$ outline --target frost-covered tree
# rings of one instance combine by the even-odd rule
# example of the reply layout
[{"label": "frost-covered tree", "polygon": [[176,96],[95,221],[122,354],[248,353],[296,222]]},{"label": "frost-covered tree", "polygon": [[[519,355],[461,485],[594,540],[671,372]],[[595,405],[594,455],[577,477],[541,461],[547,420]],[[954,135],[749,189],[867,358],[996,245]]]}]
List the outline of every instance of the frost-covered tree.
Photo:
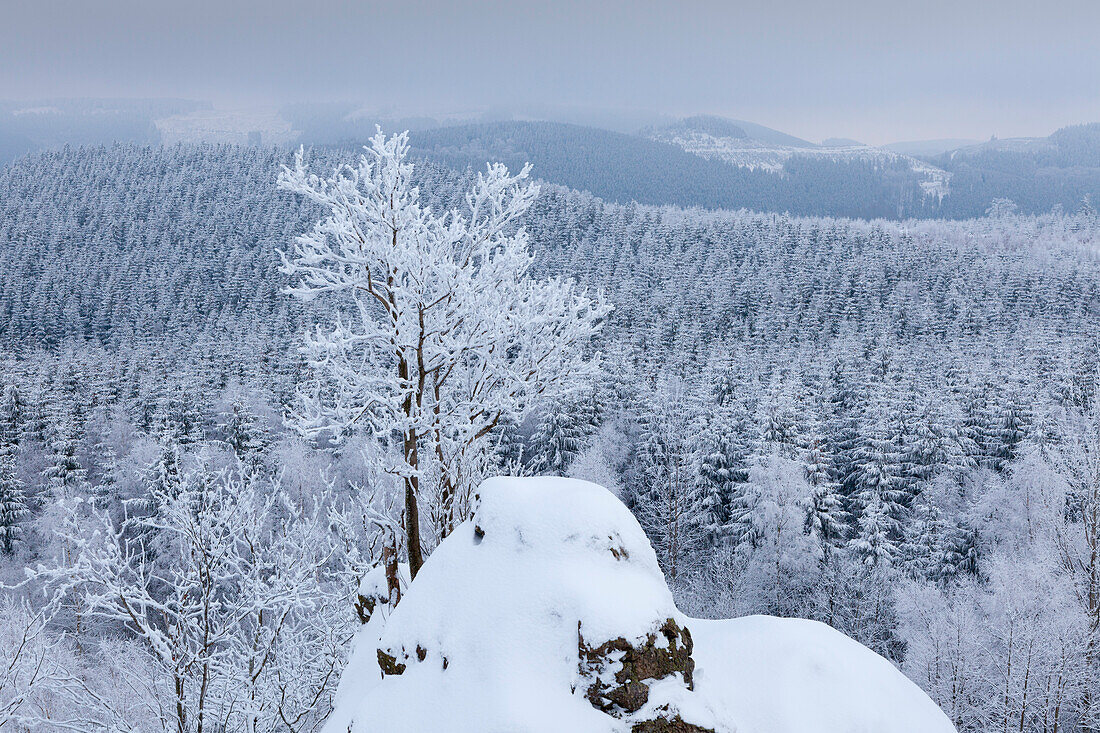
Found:
[{"label": "frost-covered tree", "polygon": [[241,462],[254,463],[259,460],[260,455],[267,445],[267,439],[257,417],[243,400],[235,398],[223,414],[220,426],[224,440]]},{"label": "frost-covered tree", "polygon": [[[1061,444],[1049,452],[1052,466],[1066,487],[1065,502],[1065,521],[1055,523],[1053,528],[1061,553],[1061,561],[1065,571],[1071,574],[1078,588],[1078,597],[1089,624],[1084,664],[1092,680],[1100,664],[1100,404],[1094,403],[1089,410],[1070,410],[1066,412],[1060,431],[1064,437]],[[1090,727],[1100,714],[1095,689],[1087,686],[1083,692],[1083,715]]]},{"label": "frost-covered tree", "polygon": [[302,390],[297,424],[310,436],[330,429],[340,434],[361,424],[381,437],[398,435],[398,458],[376,468],[401,476],[404,485],[406,549],[414,576],[422,563],[418,502],[429,462],[438,479],[442,536],[461,518],[466,495],[491,462],[492,431],[503,415],[517,415],[536,402],[590,376],[596,364],[585,351],[609,309],[601,299],[591,299],[566,280],[532,278],[527,234],[516,222],[530,207],[539,189],[527,182],[528,168],[512,176],[502,164],[490,165],[466,194],[464,209],[437,214],[421,203],[408,155],[408,134],[387,138],[378,132],[356,165],[340,165],[327,180],[307,172],[302,151],[278,179],[281,187],[309,198],[325,211],[324,218],[283,257],[283,272],[295,279],[289,292],[305,300],[329,296],[337,307],[332,327],[317,327],[306,339],[306,354],[315,376],[314,386]]},{"label": "frost-covered tree", "polygon": [[536,469],[554,475],[564,475],[570,464],[583,448],[588,432],[585,416],[580,410],[571,409],[576,406],[564,400],[553,400],[543,412],[531,440],[532,453]]},{"label": "frost-covered tree", "polygon": [[833,472],[821,441],[814,439],[807,450],[804,470],[810,493],[806,510],[805,527],[817,542],[822,561],[827,563],[834,548],[842,544],[846,529],[847,515],[843,508],[843,503],[838,492],[838,485],[832,480]]},{"label": "frost-covered tree", "polygon": [[899,502],[904,494],[896,488],[896,477],[888,454],[880,448],[870,453],[861,471],[858,490],[854,497],[854,505],[858,512],[857,527],[848,545],[867,565],[891,564],[897,557],[897,546],[901,530],[900,518],[904,511]]},{"label": "frost-covered tree", "polygon": [[745,574],[753,579],[751,592],[758,597],[753,610],[788,616],[798,607],[799,599],[808,589],[810,581],[809,571],[815,564],[816,542],[805,530],[805,522],[811,491],[802,465],[797,461],[773,454],[760,458],[750,470],[744,494],[735,506],[734,517],[738,531],[738,550],[745,558]]},{"label": "frost-covered tree", "polygon": [[76,428],[70,417],[59,425],[51,442],[52,454],[49,459],[49,463],[41,474],[52,496],[59,497],[71,496],[84,482],[88,472],[82,466],[77,455],[79,445]]},{"label": "frost-covered tree", "polygon": [[12,556],[16,543],[22,539],[24,521],[29,512],[28,502],[23,483],[17,473],[14,446],[0,446],[0,549],[7,555]]},{"label": "frost-covered tree", "polygon": [[696,398],[681,379],[667,377],[660,380],[648,397],[637,460],[639,465],[633,495],[635,511],[657,550],[658,559],[673,582],[692,564],[700,560],[698,550],[706,535],[706,518],[698,481],[698,455],[695,449],[696,440],[701,424]]},{"label": "frost-covered tree", "polygon": [[74,601],[82,615],[126,628],[150,654],[151,672],[172,691],[161,721],[165,729],[185,733],[207,730],[312,730],[323,720],[331,701],[344,648],[350,637],[351,603],[339,584],[341,554],[319,505],[309,509],[294,505],[277,484],[261,484],[255,479],[200,469],[184,476],[177,491],[155,495],[161,512],[136,519],[143,529],[160,537],[160,551],[153,559],[133,550],[122,532],[106,515],[93,511],[87,520],[79,501],[71,503],[58,534],[72,549],[70,560],[54,566],[40,565],[29,572],[29,580],[47,588],[50,608],[57,611]]}]

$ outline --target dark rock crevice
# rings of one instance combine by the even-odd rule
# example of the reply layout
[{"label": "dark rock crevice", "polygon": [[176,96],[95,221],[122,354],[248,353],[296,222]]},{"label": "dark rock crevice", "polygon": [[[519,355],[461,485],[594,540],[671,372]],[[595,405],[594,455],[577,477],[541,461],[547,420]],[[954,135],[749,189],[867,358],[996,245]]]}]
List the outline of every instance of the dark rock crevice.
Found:
[{"label": "dark rock crevice", "polygon": [[[656,631],[649,634],[640,642],[632,643],[620,637],[592,647],[584,640],[582,628],[578,624],[580,671],[587,684],[584,694],[594,707],[610,715],[621,718],[634,714],[649,703],[650,683],[675,675],[689,690],[693,689],[695,662],[691,655],[693,647],[690,631],[669,617]],[[658,715],[655,719],[635,722],[631,733],[714,733],[708,730],[685,722],[678,715],[666,710],[667,716]]]}]

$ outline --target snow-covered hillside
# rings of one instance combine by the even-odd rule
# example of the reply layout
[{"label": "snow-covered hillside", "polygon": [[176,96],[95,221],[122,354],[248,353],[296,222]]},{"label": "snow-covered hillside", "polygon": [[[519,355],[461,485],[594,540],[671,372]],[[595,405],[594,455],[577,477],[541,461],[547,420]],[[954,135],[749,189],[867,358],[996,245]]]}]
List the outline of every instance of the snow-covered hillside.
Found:
[{"label": "snow-covered hillside", "polygon": [[688,152],[707,159],[724,161],[738,167],[781,173],[786,163],[794,156],[817,158],[842,161],[853,160],[892,163],[903,161],[921,179],[921,187],[927,196],[942,198],[949,192],[950,173],[916,158],[881,148],[865,145],[848,145],[826,146],[780,144],[755,138],[749,135],[743,137],[715,135],[713,130],[705,130],[683,125],[675,125],[651,131],[649,135],[652,139],[676,145]]},{"label": "snow-covered hillside", "polygon": [[755,617],[730,621],[701,621],[685,617],[675,607],[647,537],[626,507],[612,493],[592,483],[565,479],[500,479],[481,485],[477,512],[438,547],[394,609],[376,578],[367,578],[361,593],[375,610],[359,634],[325,733],[366,733],[370,731],[508,733],[523,731],[733,733],[949,733],[955,729],[925,694],[882,658],[827,627],[812,622]]}]

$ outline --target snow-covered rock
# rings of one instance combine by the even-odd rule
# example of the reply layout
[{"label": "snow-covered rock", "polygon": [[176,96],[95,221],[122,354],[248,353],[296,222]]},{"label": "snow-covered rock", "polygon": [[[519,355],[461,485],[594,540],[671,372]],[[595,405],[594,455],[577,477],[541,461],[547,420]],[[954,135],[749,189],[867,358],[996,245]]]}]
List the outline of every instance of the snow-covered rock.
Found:
[{"label": "snow-covered rock", "polygon": [[883,659],[820,623],[758,618],[719,622],[688,619],[676,609],[651,546],[633,516],[613,494],[589,482],[555,478],[524,479],[496,478],[481,485],[476,512],[435,550],[394,610],[374,614],[359,633],[325,733],[393,731],[435,733],[605,732],[850,733],[949,733],[954,728],[925,695]]},{"label": "snow-covered rock", "polygon": [[735,722],[738,733],[945,733],[955,730],[949,719],[922,690],[885,659],[849,637],[817,621],[755,616],[721,621],[693,620],[689,624],[695,640],[696,689]]}]

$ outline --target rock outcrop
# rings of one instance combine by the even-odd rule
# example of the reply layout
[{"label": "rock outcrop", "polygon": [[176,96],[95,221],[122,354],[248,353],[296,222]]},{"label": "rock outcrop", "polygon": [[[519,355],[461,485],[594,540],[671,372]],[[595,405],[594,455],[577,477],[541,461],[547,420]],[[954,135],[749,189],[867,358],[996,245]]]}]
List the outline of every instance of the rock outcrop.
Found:
[{"label": "rock outcrop", "polygon": [[656,708],[653,715],[637,715],[650,701],[650,686],[657,681],[669,680],[689,691],[693,690],[694,660],[692,656],[693,643],[690,631],[669,617],[657,630],[634,643],[620,636],[592,647],[584,640],[583,624],[579,629],[579,655],[581,677],[588,682],[584,693],[589,702],[603,712],[631,723],[631,733],[715,733],[710,729],[684,722],[678,714],[667,708]]},{"label": "rock outcrop", "polygon": [[709,621],[689,619],[677,610],[649,540],[627,508],[611,492],[583,481],[544,479],[493,479],[483,484],[475,513],[438,546],[411,584],[404,568],[374,571],[361,583],[358,608],[362,624],[324,733],[482,733],[487,730],[523,733],[769,733],[779,729],[830,733],[871,730],[877,733],[953,733],[950,723],[923,694],[886,661],[827,627],[778,619],[757,633],[743,632],[758,623],[748,619]]}]

